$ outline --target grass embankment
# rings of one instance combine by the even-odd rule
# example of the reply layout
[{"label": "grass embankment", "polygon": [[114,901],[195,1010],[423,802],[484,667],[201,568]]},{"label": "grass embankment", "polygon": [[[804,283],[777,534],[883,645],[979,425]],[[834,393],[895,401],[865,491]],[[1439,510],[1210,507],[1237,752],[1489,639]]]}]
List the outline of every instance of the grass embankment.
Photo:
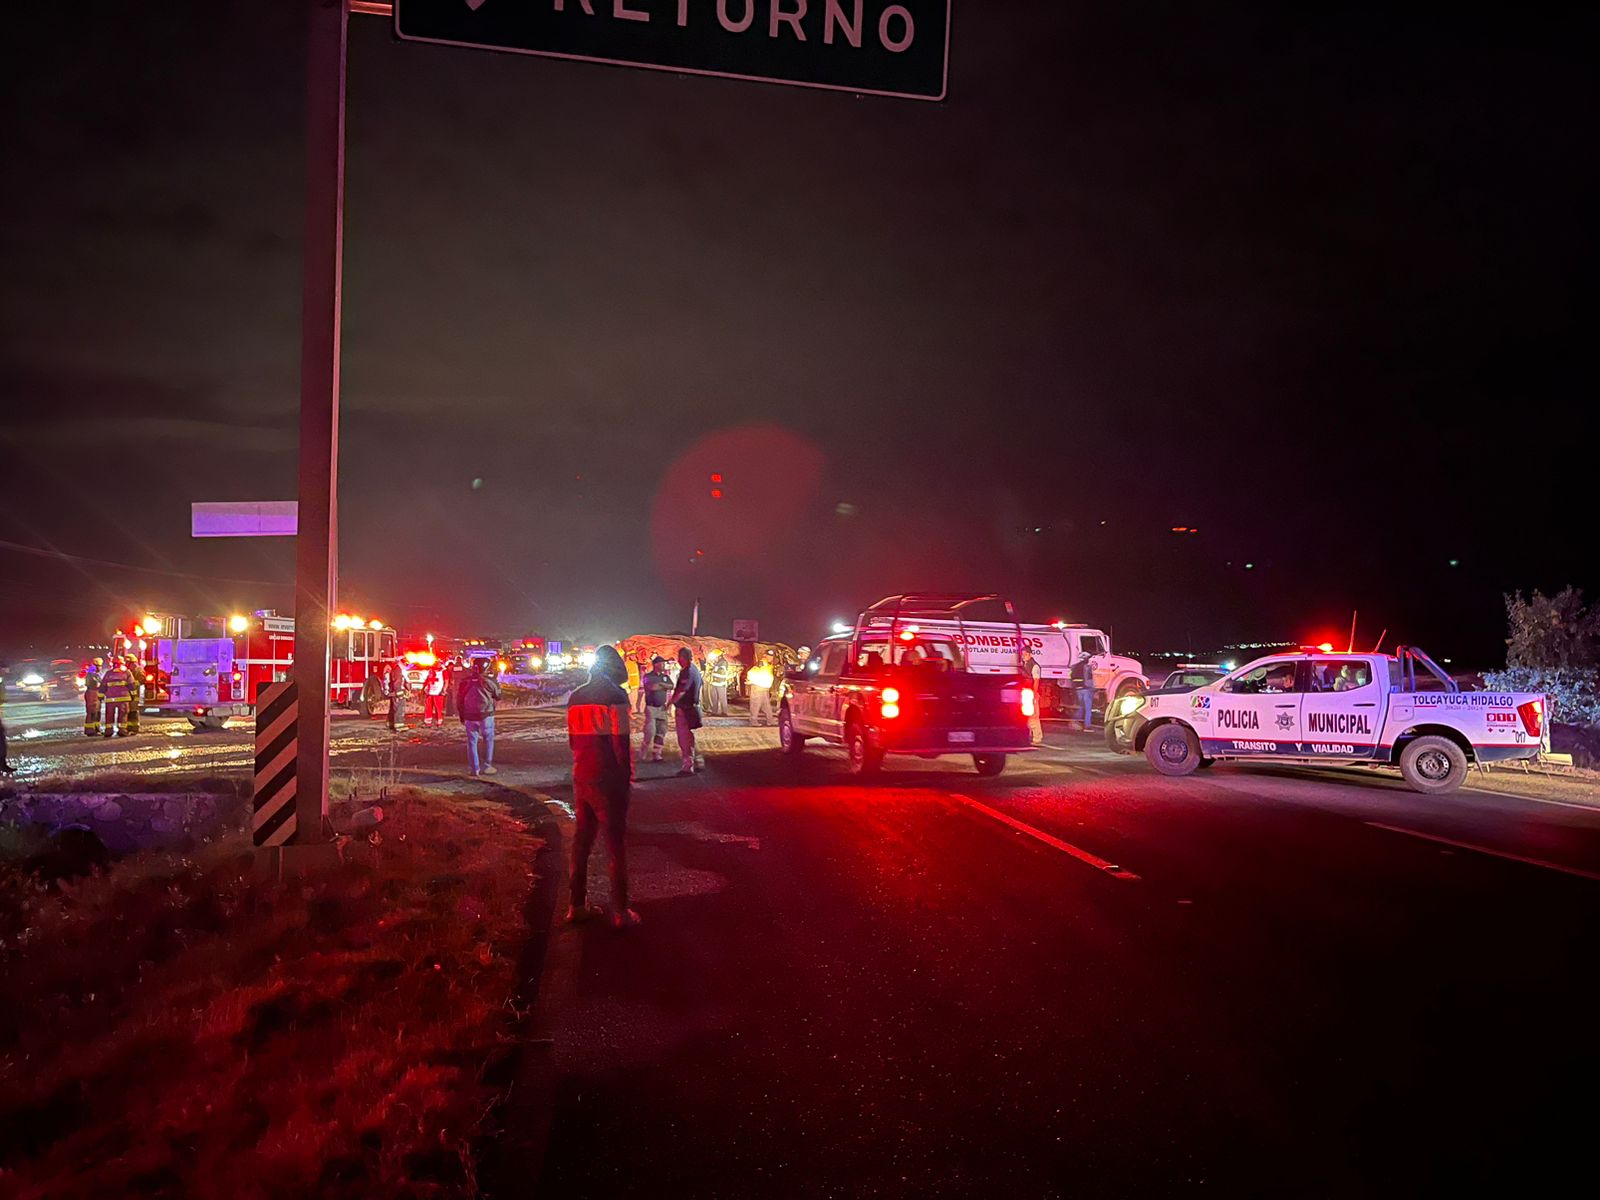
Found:
[{"label": "grass embankment", "polygon": [[258,878],[243,842],[231,841],[187,858],[140,856],[53,892],[12,872],[0,876],[0,1194],[57,1198],[148,1194],[208,1197],[379,1197],[468,1195],[475,1186],[473,1140],[496,1097],[483,1069],[509,1047],[513,977],[538,840],[500,805],[413,791],[391,805],[378,844],[352,843],[343,868],[279,885]]}]

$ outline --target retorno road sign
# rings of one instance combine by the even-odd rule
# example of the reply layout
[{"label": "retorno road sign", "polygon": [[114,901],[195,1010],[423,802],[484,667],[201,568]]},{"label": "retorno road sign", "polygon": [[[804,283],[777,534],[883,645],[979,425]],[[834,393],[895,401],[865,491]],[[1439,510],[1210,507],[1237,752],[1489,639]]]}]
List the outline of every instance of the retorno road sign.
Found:
[{"label": "retorno road sign", "polygon": [[946,88],[951,0],[622,0],[393,0],[395,31],[400,39],[671,71],[926,100],[943,100]]}]

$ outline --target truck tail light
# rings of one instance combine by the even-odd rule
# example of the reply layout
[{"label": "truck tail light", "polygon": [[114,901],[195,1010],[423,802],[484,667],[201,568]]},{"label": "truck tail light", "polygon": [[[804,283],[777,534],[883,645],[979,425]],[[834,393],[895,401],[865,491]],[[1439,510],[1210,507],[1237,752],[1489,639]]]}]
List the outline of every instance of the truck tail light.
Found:
[{"label": "truck tail light", "polygon": [[1523,727],[1528,736],[1538,738],[1542,736],[1543,728],[1543,699],[1536,699],[1521,704],[1517,710]]},{"label": "truck tail light", "polygon": [[1036,695],[1033,688],[1022,688],[1020,695],[1020,703],[1022,714],[1027,717],[1033,717],[1037,710]]},{"label": "truck tail light", "polygon": [[900,708],[899,704],[900,696],[898,689],[891,687],[887,687],[882,690],[881,697],[881,716],[886,719],[894,719],[900,715]]}]

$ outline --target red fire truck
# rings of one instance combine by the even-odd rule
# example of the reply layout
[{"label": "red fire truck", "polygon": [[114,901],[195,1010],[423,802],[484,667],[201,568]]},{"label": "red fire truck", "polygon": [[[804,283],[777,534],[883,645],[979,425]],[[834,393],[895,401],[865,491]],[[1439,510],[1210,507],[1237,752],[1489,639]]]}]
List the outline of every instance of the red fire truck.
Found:
[{"label": "red fire truck", "polygon": [[[238,614],[216,621],[216,629],[197,630],[196,636],[161,639],[157,646],[160,667],[170,680],[169,697],[160,707],[189,712],[225,709],[241,716],[252,708],[262,687],[287,678],[293,664],[294,620],[267,609],[247,615]],[[396,659],[396,631],[379,620],[340,613],[330,632],[330,700],[338,706],[358,709],[368,716],[382,700],[384,674]]]}]

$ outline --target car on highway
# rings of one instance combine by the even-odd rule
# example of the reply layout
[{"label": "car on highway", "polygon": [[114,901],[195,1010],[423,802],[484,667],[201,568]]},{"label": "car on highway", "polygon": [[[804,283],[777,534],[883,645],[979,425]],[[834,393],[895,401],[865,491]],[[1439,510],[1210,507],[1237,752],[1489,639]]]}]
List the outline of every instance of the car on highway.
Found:
[{"label": "car on highway", "polygon": [[[1120,753],[1127,751],[1133,726],[1133,719],[1140,707],[1137,694],[1128,694],[1108,701],[1105,719],[1105,737],[1109,748]],[[1188,692],[1221,679],[1228,673],[1220,664],[1197,664],[1189,663],[1180,665],[1169,673],[1159,686],[1144,694]]]},{"label": "car on highway", "polygon": [[1546,696],[1536,693],[1466,692],[1419,648],[1401,646],[1394,655],[1327,653],[1311,649],[1259,658],[1202,687],[1178,691],[1157,691],[1135,698],[1126,748],[1143,753],[1152,767],[1165,776],[1183,776],[1219,761],[1260,761],[1309,765],[1396,766],[1411,789],[1436,795],[1460,788],[1471,764],[1535,759],[1550,746]]},{"label": "car on highway", "polygon": [[82,691],[78,663],[72,659],[30,658],[13,663],[4,675],[7,699],[62,700],[76,698]]},{"label": "car on highway", "polygon": [[1039,697],[1019,672],[972,671],[963,639],[940,628],[922,629],[919,617],[948,616],[975,599],[931,594],[909,594],[890,598],[862,612],[854,627],[823,640],[807,664],[790,672],[778,715],[779,741],[786,754],[799,755],[811,740],[845,747],[853,774],[870,775],[878,770],[887,754],[914,755],[928,760],[952,754],[970,755],[979,775],[996,776],[1003,772],[1009,755],[1032,750],[1031,725]]}]

